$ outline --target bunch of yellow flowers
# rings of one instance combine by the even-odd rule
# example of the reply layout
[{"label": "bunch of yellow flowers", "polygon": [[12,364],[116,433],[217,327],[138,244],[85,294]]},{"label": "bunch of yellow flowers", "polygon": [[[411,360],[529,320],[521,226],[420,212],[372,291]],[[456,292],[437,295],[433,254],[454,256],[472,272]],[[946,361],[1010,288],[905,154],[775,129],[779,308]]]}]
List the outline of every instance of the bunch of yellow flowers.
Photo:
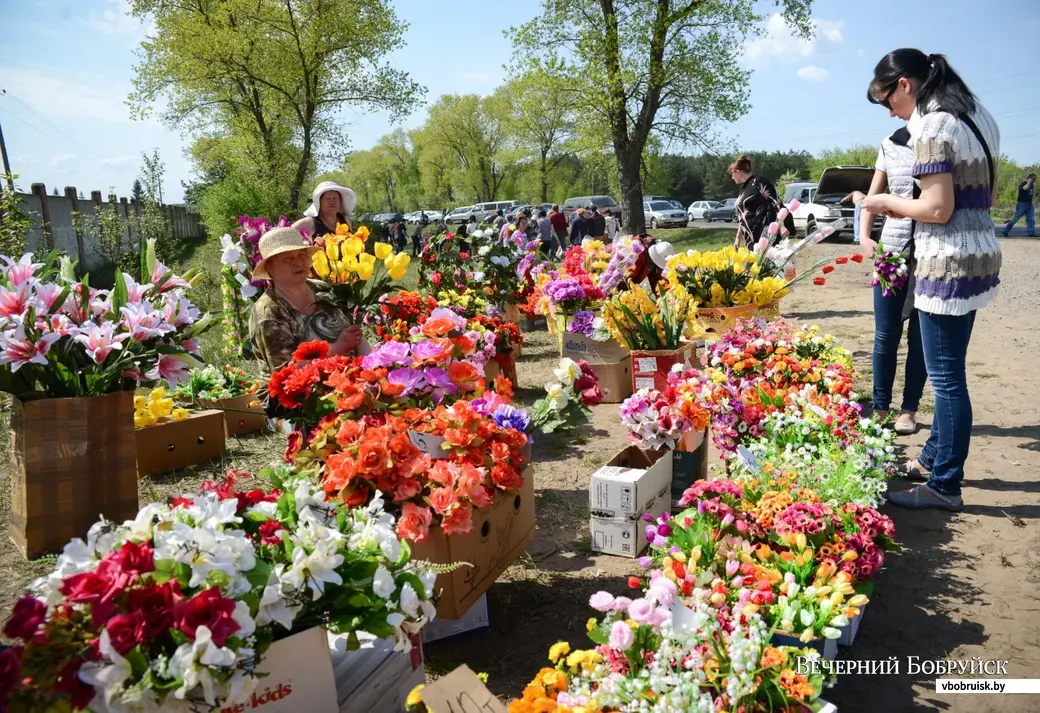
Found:
[{"label": "bunch of yellow flowers", "polygon": [[682,285],[698,299],[702,308],[721,308],[748,305],[764,306],[772,303],[788,294],[787,280],[781,276],[772,274],[771,265],[762,254],[756,254],[744,248],[727,247],[721,250],[705,252],[691,251],[674,255],[667,262],[667,276],[671,282]]},{"label": "bunch of yellow flowers", "polygon": [[368,227],[362,226],[353,234],[345,224],[338,224],[335,233],[325,236],[323,250],[315,253],[312,259],[313,268],[318,277],[334,285],[368,281],[373,275],[380,260],[388,272],[390,279],[397,280],[404,276],[411,259],[406,253],[393,254],[393,249],[390,244],[378,242],[374,244],[374,254],[366,252],[366,241],[369,236]]},{"label": "bunch of yellow flowers", "polygon": [[603,241],[586,238],[582,242],[581,246],[584,252],[584,258],[583,265],[586,271],[594,281],[598,283],[599,277],[607,267],[611,257],[611,253]]},{"label": "bunch of yellow flowers", "polygon": [[642,285],[634,285],[631,289],[615,294],[604,305],[602,315],[609,332],[616,341],[627,349],[653,351],[679,348],[683,340],[695,339],[704,334],[697,317],[697,301],[680,283],[659,294],[648,292]]},{"label": "bunch of yellow flowers", "polygon": [[188,418],[188,412],[185,408],[174,407],[173,399],[167,396],[166,390],[162,388],[155,388],[146,396],[134,396],[134,423],[136,428],[141,428],[151,426],[169,419],[182,420]]}]

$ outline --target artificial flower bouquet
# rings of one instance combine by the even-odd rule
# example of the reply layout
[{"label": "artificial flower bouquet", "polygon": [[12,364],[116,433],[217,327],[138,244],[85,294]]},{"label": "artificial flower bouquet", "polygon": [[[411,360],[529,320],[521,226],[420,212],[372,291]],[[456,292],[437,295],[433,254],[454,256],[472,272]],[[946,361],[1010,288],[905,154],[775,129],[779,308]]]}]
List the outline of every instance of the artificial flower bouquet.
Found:
[{"label": "artificial flower bouquet", "polygon": [[598,277],[598,285],[607,296],[612,295],[615,291],[627,289],[628,283],[646,249],[641,240],[634,236],[620,236],[614,240],[610,247],[609,258],[606,266]]},{"label": "artificial flower bouquet", "polygon": [[[478,316],[467,321],[467,327],[472,328],[484,335],[484,344],[490,344],[495,348],[492,358],[501,365],[505,365],[513,360],[515,351],[524,344],[524,337],[518,325],[513,322],[506,321],[500,316]],[[492,339],[487,335],[491,335]]]},{"label": "artificial flower bouquet", "polygon": [[208,365],[201,369],[193,369],[187,380],[179,384],[173,391],[173,396],[178,402],[193,403],[199,401],[214,402],[254,394],[259,390],[260,381],[251,377],[241,368],[227,365],[221,368],[212,365]]},{"label": "artificial flower bouquet", "polygon": [[567,333],[574,334],[579,334],[599,342],[606,342],[612,339],[610,331],[604,319],[591,310],[584,310],[574,313],[567,327]]},{"label": "artificial flower bouquet", "polygon": [[698,589],[685,602],[678,596],[674,584],[662,576],[652,581],[643,596],[634,599],[598,592],[590,597],[590,605],[603,615],[588,621],[589,637],[595,645],[591,650],[573,650],[565,641],[551,647],[549,657],[555,668],[544,668],[509,707],[510,713],[567,712],[656,712],[677,711],[763,713],[803,713],[820,695],[825,683],[823,676],[796,673],[798,658],[817,658],[815,651],[770,645],[770,629],[758,614],[722,613],[708,602],[708,590]]},{"label": "artificial flower bouquet", "polygon": [[874,260],[873,286],[882,286],[884,296],[888,297],[905,288],[909,281],[909,272],[908,257],[906,253],[886,250],[881,242],[879,241]]},{"label": "artificial flower bouquet", "polygon": [[673,255],[667,262],[666,278],[674,284],[683,286],[702,308],[715,309],[751,305],[763,307],[787,295],[786,279],[773,273],[772,264],[767,261],[764,251],[753,252],[742,247],[738,249],[728,247],[717,251],[703,252],[691,250]]},{"label": "artificial flower bouquet", "polygon": [[545,384],[546,396],[535,403],[531,415],[531,425],[548,434],[558,430],[568,430],[586,422],[592,417],[588,407],[602,402],[603,394],[598,382],[598,377],[588,363],[583,360],[577,362],[565,357],[560,360],[559,365],[554,371],[555,381]]},{"label": "artificial flower bouquet", "polygon": [[493,240],[476,248],[477,265],[473,274],[473,282],[486,285],[491,299],[498,304],[516,304],[522,285],[522,279],[517,273],[517,266],[526,256],[536,254],[539,245],[538,241],[529,241],[519,236],[523,234],[513,233],[509,239]]},{"label": "artificial flower bouquet", "polygon": [[629,437],[632,442],[646,449],[657,450],[663,449],[675,450],[685,435],[691,432],[702,432],[709,424],[710,414],[706,406],[711,389],[706,376],[694,369],[671,372],[668,377],[669,385],[662,391],[655,389],[642,389],[626,399],[621,406],[621,420],[629,431]]},{"label": "artificial flower bouquet", "polygon": [[[589,247],[573,246],[566,251],[564,260],[556,276],[541,289],[548,302],[548,312],[543,316],[554,317],[559,314],[572,314],[577,311],[592,308],[605,297],[604,291],[598,286],[593,265],[605,267],[607,263],[598,255],[598,251],[592,244],[600,241],[589,241]],[[602,242],[598,250],[602,252]]]},{"label": "artificial flower bouquet", "polygon": [[138,283],[128,274],[117,275],[114,288],[109,291],[91,288],[86,280],[76,281],[72,262],[53,253],[36,263],[29,252],[19,260],[0,255],[6,266],[0,278],[0,388],[22,400],[95,396],[130,389],[137,383],[165,379],[172,385],[185,378],[202,352],[197,337],[211,326],[211,315],[202,315],[189,298],[190,287],[201,276],[191,271],[179,277],[155,259],[155,240],[149,240],[141,256],[144,282]]},{"label": "artificial flower bouquet", "polygon": [[391,295],[384,295],[380,300],[380,314],[374,317],[376,334],[382,339],[406,341],[410,336],[412,327],[416,326],[422,321],[438,306],[436,299],[428,295],[412,291],[401,290]]},{"label": "artificial flower bouquet", "polygon": [[189,415],[187,410],[182,407],[174,407],[174,398],[167,396],[166,389],[159,387],[152,390],[147,396],[140,395],[134,396],[134,420],[135,428],[142,428],[151,426],[171,420],[176,421],[187,419]]},{"label": "artificial flower bouquet", "polygon": [[702,334],[697,318],[697,300],[681,285],[660,283],[656,291],[649,291],[640,285],[634,285],[628,290],[614,294],[603,306],[603,318],[612,337],[621,345],[631,351],[674,351]]},{"label": "artificial flower bouquet", "polygon": [[471,286],[480,286],[481,280],[477,280],[475,276],[478,272],[483,273],[482,261],[477,259],[478,243],[483,244],[493,231],[478,230],[471,236],[462,237],[450,231],[431,237],[421,252],[418,273],[419,284],[424,285],[429,284],[437,288],[463,290]]},{"label": "artificial flower bouquet", "polygon": [[779,372],[806,372],[819,365],[839,365],[851,374],[853,370],[852,355],[830,334],[820,334],[819,326],[800,326],[786,319],[768,321],[760,317],[739,320],[715,341],[707,345],[703,362],[706,367],[725,371],[729,379],[763,378],[773,381]]},{"label": "artificial flower bouquet", "polygon": [[372,253],[366,252],[366,242],[369,236],[368,227],[362,226],[353,234],[345,224],[338,224],[335,232],[317,239],[314,244],[321,249],[312,256],[313,273],[324,283],[323,291],[347,311],[354,314],[379,313],[380,298],[393,290],[392,282],[401,279],[405,274],[411,259],[407,253],[394,254],[392,246],[387,243],[375,242]]},{"label": "artificial flower bouquet", "polygon": [[424,564],[410,562],[410,550],[394,533],[394,521],[376,497],[367,508],[348,511],[326,501],[323,491],[306,478],[281,471],[270,475],[281,491],[235,491],[234,476],[222,485],[207,483],[202,493],[144,507],[135,519],[119,524],[101,521],[89,530],[86,541],[75,539],[66,546],[52,573],[34,583],[31,593],[16,602],[3,634],[18,643],[2,653],[6,672],[0,693],[11,710],[43,710],[57,704],[65,710],[189,710],[220,707],[247,700],[259,680],[254,671],[273,641],[314,625],[342,633],[368,632],[378,637],[394,637],[398,649],[407,650],[410,636],[435,614],[430,597],[437,572]]},{"label": "artificial flower bouquet", "polygon": [[487,290],[483,288],[469,287],[460,290],[452,289],[442,289],[433,293],[437,300],[437,306],[449,309],[466,318],[470,318],[482,315],[496,314],[497,308],[489,301]]}]

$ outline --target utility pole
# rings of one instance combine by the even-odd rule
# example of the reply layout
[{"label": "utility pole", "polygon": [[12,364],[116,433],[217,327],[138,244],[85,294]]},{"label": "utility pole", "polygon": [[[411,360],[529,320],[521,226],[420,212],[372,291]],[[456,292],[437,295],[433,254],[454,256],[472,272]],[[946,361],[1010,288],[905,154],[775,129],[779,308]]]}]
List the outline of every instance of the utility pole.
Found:
[{"label": "utility pole", "polygon": [[12,193],[14,192],[14,188],[12,174],[8,158],[7,150],[2,131],[2,125],[0,125],[0,158],[2,158],[3,168],[6,178],[7,190]]}]

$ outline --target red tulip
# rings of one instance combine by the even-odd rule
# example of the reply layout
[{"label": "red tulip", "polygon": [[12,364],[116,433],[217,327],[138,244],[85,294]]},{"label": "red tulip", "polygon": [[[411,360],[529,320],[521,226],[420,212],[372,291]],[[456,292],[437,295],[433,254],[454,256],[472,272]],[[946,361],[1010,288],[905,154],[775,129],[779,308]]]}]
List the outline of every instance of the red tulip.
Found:
[{"label": "red tulip", "polygon": [[839,256],[835,259],[835,263],[841,265],[845,264],[849,261],[847,256]]},{"label": "red tulip", "polygon": [[835,267],[832,265],[827,265],[823,266],[822,271],[825,274],[829,274],[829,273],[834,271]]},{"label": "red tulip", "polygon": [[850,256],[853,261],[857,263],[862,263],[864,259],[864,255],[860,253],[856,253]]},{"label": "red tulip", "polygon": [[813,284],[819,286],[825,285],[826,281],[826,278],[822,277],[817,277],[813,279]]}]

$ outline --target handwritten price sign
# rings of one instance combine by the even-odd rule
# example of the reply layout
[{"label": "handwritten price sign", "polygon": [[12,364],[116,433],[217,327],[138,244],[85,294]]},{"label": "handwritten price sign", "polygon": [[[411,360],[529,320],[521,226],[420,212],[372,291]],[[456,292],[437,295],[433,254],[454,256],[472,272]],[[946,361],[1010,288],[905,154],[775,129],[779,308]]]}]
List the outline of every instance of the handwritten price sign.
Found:
[{"label": "handwritten price sign", "polygon": [[463,664],[447,675],[422,689],[420,698],[433,713],[507,713],[507,709],[486,687],[469,667]]}]

